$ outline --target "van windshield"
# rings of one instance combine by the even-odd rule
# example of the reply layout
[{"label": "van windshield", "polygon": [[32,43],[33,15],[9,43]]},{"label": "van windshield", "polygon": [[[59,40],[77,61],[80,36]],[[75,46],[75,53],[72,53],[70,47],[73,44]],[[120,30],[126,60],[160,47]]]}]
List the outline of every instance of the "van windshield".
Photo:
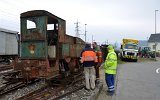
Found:
[{"label": "van windshield", "polygon": [[124,48],[127,49],[134,49],[138,50],[138,46],[134,44],[125,44]]}]

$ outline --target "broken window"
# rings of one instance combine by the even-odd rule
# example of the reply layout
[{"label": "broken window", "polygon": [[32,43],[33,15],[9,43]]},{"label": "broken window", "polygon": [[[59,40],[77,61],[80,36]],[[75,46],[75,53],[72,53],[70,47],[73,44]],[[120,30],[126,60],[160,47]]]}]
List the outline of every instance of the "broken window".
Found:
[{"label": "broken window", "polygon": [[47,24],[47,28],[48,40],[48,45],[56,45],[57,44],[58,36],[57,30],[58,24]]},{"label": "broken window", "polygon": [[54,30],[54,24],[47,24],[47,30]]},{"label": "broken window", "polygon": [[28,20],[27,21],[27,29],[32,29],[36,28],[36,26],[35,22]]}]

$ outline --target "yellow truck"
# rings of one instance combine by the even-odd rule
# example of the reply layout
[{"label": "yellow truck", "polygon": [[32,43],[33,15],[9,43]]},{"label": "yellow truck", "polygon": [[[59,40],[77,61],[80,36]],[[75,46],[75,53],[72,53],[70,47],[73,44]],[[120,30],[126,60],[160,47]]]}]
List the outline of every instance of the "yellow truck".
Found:
[{"label": "yellow truck", "polygon": [[138,40],[130,39],[123,39],[123,42],[121,46],[121,59],[123,60],[127,60],[127,59],[137,62],[138,58]]}]

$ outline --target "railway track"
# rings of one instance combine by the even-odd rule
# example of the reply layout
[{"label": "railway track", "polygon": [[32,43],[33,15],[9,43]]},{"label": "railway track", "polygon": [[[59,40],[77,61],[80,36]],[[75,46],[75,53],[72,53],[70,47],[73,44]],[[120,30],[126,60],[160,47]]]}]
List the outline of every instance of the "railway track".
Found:
[{"label": "railway track", "polygon": [[[23,79],[16,79],[18,80],[4,81],[2,82],[0,86],[0,96],[5,95],[8,93],[12,92],[13,91],[24,87],[27,86],[24,82]],[[32,81],[28,83],[28,86],[35,83],[41,81],[37,79],[37,80]]]},{"label": "railway track", "polygon": [[[49,100],[47,99],[52,100],[59,100],[59,99],[71,94],[74,92],[75,92],[83,88],[84,88],[84,83],[83,85],[84,77],[81,77],[84,75],[80,75],[83,73],[79,74],[71,78],[72,79],[74,79],[70,81],[72,82],[68,82],[68,81],[66,82],[70,84],[63,85],[65,84],[54,84],[53,82],[53,86],[47,86],[35,91],[24,96],[17,99],[18,100]],[[64,80],[63,82],[65,82]]]},{"label": "railway track", "polygon": [[0,88],[0,96],[15,90],[19,88],[24,87],[26,85],[22,82],[17,82],[13,84],[8,84],[1,87]]},{"label": "railway track", "polygon": [[[45,81],[49,84],[46,84],[39,88],[29,92],[28,93],[23,95],[23,94],[17,98],[15,99],[18,100],[28,100],[26,99],[35,100],[47,100],[45,99],[57,100],[66,96],[83,88],[84,88],[84,85],[82,81],[84,81],[84,77],[82,72],[80,72],[68,76],[68,77],[61,80],[59,78],[55,78],[51,81]],[[23,79],[16,79],[18,80],[11,79],[13,80],[1,82],[4,83],[0,85],[0,97],[3,97],[9,93],[10,93],[15,90],[20,89],[24,87],[26,87],[26,85],[23,81]],[[2,75],[7,75],[4,77],[8,77],[6,76],[11,74],[9,73],[13,73],[17,74],[17,73],[13,71],[14,72],[8,72]],[[34,82],[31,82],[27,87],[31,84]]]},{"label": "railway track", "polygon": [[80,84],[82,85],[72,85],[65,87],[46,87],[48,88],[44,87],[42,88],[29,94],[17,99],[18,100],[49,100],[47,99],[53,100],[57,100],[66,96],[83,88],[84,88],[84,84]]},{"label": "railway track", "polygon": [[3,71],[11,69],[13,69],[13,66],[11,65],[0,65],[0,72]]}]

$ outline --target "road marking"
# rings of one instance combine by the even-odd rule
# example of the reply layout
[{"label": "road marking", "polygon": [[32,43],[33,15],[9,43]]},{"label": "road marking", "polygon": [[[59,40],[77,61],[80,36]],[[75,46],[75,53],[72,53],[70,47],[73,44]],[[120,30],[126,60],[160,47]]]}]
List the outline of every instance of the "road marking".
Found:
[{"label": "road marking", "polygon": [[156,71],[156,73],[159,73],[160,68],[157,68]]}]

